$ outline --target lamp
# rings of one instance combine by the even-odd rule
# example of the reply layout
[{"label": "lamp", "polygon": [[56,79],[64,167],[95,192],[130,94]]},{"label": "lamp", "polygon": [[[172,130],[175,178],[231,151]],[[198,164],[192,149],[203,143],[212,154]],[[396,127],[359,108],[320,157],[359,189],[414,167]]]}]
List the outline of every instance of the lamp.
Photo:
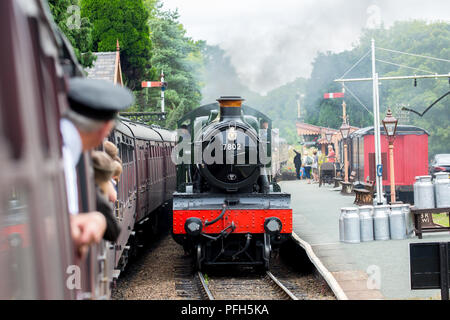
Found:
[{"label": "lamp", "polygon": [[386,133],[389,138],[394,138],[396,133],[398,121],[395,117],[394,118],[390,109],[388,109],[386,116],[382,121],[384,128]]},{"label": "lamp", "polygon": [[395,178],[394,171],[394,142],[397,128],[398,120],[392,116],[392,113],[390,109],[388,109],[386,116],[382,121],[387,137],[389,145],[390,169],[390,177],[391,199],[391,204],[396,202]]},{"label": "lamp", "polygon": [[327,131],[325,134],[326,138],[329,144],[330,142],[331,144],[332,138],[334,134],[332,131],[328,130]]},{"label": "lamp", "polygon": [[344,121],[340,128],[341,136],[342,134],[343,139],[347,139],[349,135],[350,130],[350,126],[345,122]]}]

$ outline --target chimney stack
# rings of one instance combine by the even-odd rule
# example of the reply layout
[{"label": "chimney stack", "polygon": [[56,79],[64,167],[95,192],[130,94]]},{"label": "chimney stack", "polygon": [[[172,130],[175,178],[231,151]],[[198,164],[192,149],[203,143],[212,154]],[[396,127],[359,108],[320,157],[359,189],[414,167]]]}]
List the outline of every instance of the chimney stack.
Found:
[{"label": "chimney stack", "polygon": [[224,118],[240,118],[241,116],[242,101],[245,101],[239,96],[221,96],[217,101],[219,102],[220,108],[220,118],[221,122]]}]

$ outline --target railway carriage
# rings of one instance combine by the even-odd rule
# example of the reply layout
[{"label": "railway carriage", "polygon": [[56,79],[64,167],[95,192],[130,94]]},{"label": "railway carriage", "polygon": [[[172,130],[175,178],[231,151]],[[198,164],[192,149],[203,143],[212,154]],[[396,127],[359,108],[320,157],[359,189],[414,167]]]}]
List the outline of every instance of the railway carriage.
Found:
[{"label": "railway carriage", "polygon": [[[0,52],[0,144],[0,228],[0,299],[104,299],[109,297],[113,280],[126,265],[130,251],[144,242],[138,237],[147,225],[151,231],[159,228],[158,217],[164,217],[165,211],[159,209],[169,201],[175,187],[175,167],[169,156],[175,143],[175,135],[168,130],[132,122],[123,118],[119,120],[109,139],[118,146],[123,164],[123,171],[118,188],[118,204],[115,211],[122,231],[116,243],[104,242],[91,247],[86,260],[79,260],[75,257],[71,238],[61,151],[61,138],[58,121],[67,108],[67,77],[85,76],[69,44],[53,24],[45,1],[1,0],[0,5],[0,33],[4,46]],[[80,212],[95,211],[95,197],[92,164],[89,153],[84,153],[77,166]]]},{"label": "railway carriage", "polygon": [[127,265],[129,256],[135,254],[137,248],[143,246],[148,238],[158,233],[161,225],[166,223],[169,207],[165,208],[171,199],[171,195],[175,189],[175,181],[176,177],[175,166],[171,160],[170,155],[175,143],[175,133],[159,127],[150,126],[121,117],[108,139],[117,145],[123,165],[123,171],[118,186],[118,200],[116,204],[116,216],[121,226],[122,231],[114,247],[115,255],[114,265],[116,277]]},{"label": "railway carriage", "polygon": [[[398,125],[394,146],[394,168],[397,200],[413,204],[413,186],[416,176],[428,175],[428,139],[429,133],[425,130],[416,126],[406,125]],[[360,129],[350,134],[349,152],[350,164],[349,171],[355,171],[356,175],[355,180],[363,182],[367,180],[376,181],[376,172],[374,148],[374,131],[373,126]],[[390,172],[388,143],[385,132],[383,127],[380,127],[381,137],[381,153],[383,169],[383,186],[388,198],[390,193]]]}]

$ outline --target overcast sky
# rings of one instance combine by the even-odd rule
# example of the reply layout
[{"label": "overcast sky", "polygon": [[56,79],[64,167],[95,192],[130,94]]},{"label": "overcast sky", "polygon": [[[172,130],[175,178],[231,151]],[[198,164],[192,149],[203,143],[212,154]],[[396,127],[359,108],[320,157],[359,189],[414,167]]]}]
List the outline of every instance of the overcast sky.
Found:
[{"label": "overcast sky", "polygon": [[312,69],[311,64],[318,51],[327,51],[340,52],[351,48],[358,39],[363,27],[373,28],[382,22],[387,26],[398,20],[423,19],[434,21],[438,20],[450,22],[450,0],[275,0],[162,0],[165,8],[172,9],[179,8],[180,21],[185,27],[189,36],[197,40],[205,40],[210,44],[218,45],[227,52],[242,81],[253,90],[263,94],[298,77],[309,77]]}]

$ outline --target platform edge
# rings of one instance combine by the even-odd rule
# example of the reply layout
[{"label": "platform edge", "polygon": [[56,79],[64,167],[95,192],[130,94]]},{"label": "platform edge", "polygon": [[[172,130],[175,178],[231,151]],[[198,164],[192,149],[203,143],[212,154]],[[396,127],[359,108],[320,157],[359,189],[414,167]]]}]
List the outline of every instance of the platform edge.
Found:
[{"label": "platform edge", "polygon": [[314,265],[321,275],[323,277],[338,300],[349,300],[349,299],[337,281],[316,255],[313,250],[310,244],[302,239],[294,232],[292,232],[292,237],[306,252],[311,261]]}]

